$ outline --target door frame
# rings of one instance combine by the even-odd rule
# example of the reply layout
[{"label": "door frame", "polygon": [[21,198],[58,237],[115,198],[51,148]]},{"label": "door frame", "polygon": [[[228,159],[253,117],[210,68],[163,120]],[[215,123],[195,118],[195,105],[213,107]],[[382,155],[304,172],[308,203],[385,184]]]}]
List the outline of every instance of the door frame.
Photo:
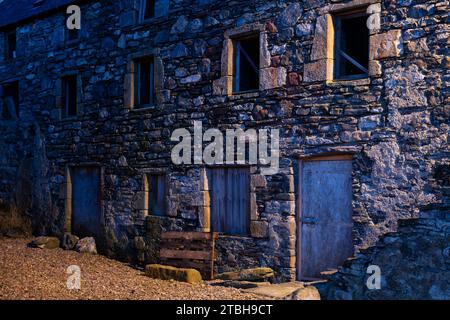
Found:
[{"label": "door frame", "polygon": [[303,213],[302,208],[302,194],[303,166],[305,162],[324,161],[353,161],[353,154],[346,153],[344,154],[325,154],[309,156],[304,156],[299,158],[297,167],[298,173],[297,183],[298,187],[298,193],[296,201],[296,215],[295,213],[296,221],[296,279],[300,281],[303,280],[310,281],[315,281],[323,279],[303,277],[302,274],[302,226],[301,221]]},{"label": "door frame", "polygon": [[65,205],[64,232],[71,233],[72,231],[72,221],[73,199],[72,176],[72,172],[74,168],[87,167],[94,167],[100,169],[100,188],[99,192],[100,200],[99,202],[100,206],[100,229],[104,230],[105,221],[104,206],[104,167],[96,163],[88,163],[74,164],[67,164],[65,167],[65,179],[64,183]]}]

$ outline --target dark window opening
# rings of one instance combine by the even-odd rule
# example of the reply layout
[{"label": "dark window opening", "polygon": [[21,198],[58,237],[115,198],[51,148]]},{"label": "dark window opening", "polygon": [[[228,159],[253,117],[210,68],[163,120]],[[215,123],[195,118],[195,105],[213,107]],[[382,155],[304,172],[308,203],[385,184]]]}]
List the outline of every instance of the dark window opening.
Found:
[{"label": "dark window opening", "polygon": [[77,76],[71,75],[72,76],[67,76],[63,78],[62,83],[62,96],[64,116],[67,117],[77,116]]},{"label": "dark window opening", "polygon": [[356,78],[367,77],[368,73],[369,51],[369,30],[366,25],[368,16],[364,13],[335,17],[334,24],[335,22],[335,78]]},{"label": "dark window opening", "polygon": [[13,31],[6,32],[6,39],[5,43],[6,51],[6,58],[8,59],[12,59],[16,58],[17,53],[16,48],[16,33],[14,29]]},{"label": "dark window opening", "polygon": [[3,106],[1,115],[3,119],[15,119],[19,118],[20,113],[19,104],[19,87],[18,82],[13,82],[11,83],[5,84],[2,86],[3,92]]},{"label": "dark window opening", "polygon": [[143,5],[142,3],[143,9],[142,7],[143,15],[143,20],[147,20],[152,18],[155,17],[155,9],[156,1],[154,0],[143,0]]},{"label": "dark window opening", "polygon": [[77,29],[67,29],[66,27],[66,34],[65,32],[66,37],[66,41],[69,42],[77,40],[79,37],[79,30]]},{"label": "dark window opening", "polygon": [[137,61],[136,65],[135,88],[135,95],[136,107],[140,108],[141,107],[154,105],[155,101],[154,86],[154,58],[145,58]]},{"label": "dark window opening", "polygon": [[260,52],[259,35],[255,35],[244,38],[240,38],[233,41],[233,93],[258,90],[259,88],[259,76]]},{"label": "dark window opening", "polygon": [[166,203],[165,199],[166,193],[166,176],[163,174],[147,174],[148,190],[148,202],[149,214],[159,216],[164,216],[166,209]]}]

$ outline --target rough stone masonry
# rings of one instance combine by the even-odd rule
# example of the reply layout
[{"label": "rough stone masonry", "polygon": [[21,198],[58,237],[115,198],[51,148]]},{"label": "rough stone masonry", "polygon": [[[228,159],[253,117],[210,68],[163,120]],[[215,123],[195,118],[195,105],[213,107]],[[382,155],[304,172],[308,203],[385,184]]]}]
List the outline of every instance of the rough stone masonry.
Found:
[{"label": "rough stone masonry", "polygon": [[[0,124],[0,205],[2,226],[20,220],[36,235],[60,235],[71,230],[71,168],[82,165],[101,167],[101,239],[97,239],[99,252],[114,258],[141,263],[158,263],[160,231],[210,231],[210,199],[205,165],[176,166],[170,161],[171,133],[178,128],[192,128],[193,121],[201,121],[204,128],[280,129],[280,171],[273,176],[261,175],[261,164],[249,167],[250,230],[247,236],[220,235],[219,240],[219,258],[215,267],[220,272],[250,267],[268,266],[275,270],[278,281],[295,281],[297,265],[298,191],[299,161],[308,157],[346,154],[352,157],[352,242],[356,252],[371,247],[385,234],[397,231],[399,219],[417,219],[423,206],[448,202],[441,190],[448,190],[448,183],[429,185],[429,181],[439,170],[448,174],[441,179],[448,182],[449,150],[449,48],[448,1],[307,0],[303,1],[278,0],[226,1],[204,0],[157,0],[155,17],[141,21],[142,2],[137,0],[106,1],[69,1],[80,5],[82,16],[82,26],[77,39],[68,42],[65,36],[66,1],[51,1],[57,9],[0,23],[0,43],[6,43],[7,30],[16,30],[16,58],[6,59],[7,45],[0,46],[0,85],[17,80],[19,87],[19,113],[17,119],[1,119]],[[366,76],[356,79],[335,79],[332,72],[335,61],[333,18],[344,12],[364,8],[374,3],[380,8],[380,28],[369,33],[369,62]],[[237,94],[233,93],[232,40],[246,33],[259,33],[259,90]],[[154,58],[155,104],[147,108],[135,108],[133,79],[136,73],[134,60],[149,55]],[[165,173],[167,213],[163,216],[148,215],[146,174]],[[77,115],[64,118],[62,76],[77,75]],[[445,240],[448,252],[449,227],[438,232]],[[419,231],[432,243],[436,234]],[[448,207],[440,206],[442,211],[448,222]],[[12,1],[5,0],[0,6],[8,6]]]}]

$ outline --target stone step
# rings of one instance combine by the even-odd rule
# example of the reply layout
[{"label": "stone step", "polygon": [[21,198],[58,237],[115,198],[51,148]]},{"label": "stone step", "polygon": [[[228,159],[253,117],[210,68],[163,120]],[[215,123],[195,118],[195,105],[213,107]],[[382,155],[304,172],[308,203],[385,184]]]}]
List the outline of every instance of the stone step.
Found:
[{"label": "stone step", "polygon": [[256,287],[256,288],[245,289],[242,291],[255,294],[273,299],[290,300],[320,300],[320,295],[317,289],[313,286],[308,283],[298,282],[288,282],[286,283],[274,284]]}]

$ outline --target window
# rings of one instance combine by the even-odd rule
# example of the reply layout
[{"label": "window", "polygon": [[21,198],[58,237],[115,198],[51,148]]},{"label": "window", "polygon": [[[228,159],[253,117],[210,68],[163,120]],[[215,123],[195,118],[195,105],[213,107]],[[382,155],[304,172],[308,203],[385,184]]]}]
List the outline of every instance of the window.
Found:
[{"label": "window", "polygon": [[258,90],[259,88],[259,80],[260,50],[259,35],[251,35],[251,36],[239,38],[233,40],[233,93],[237,93],[242,92]]},{"label": "window", "polygon": [[142,0],[141,7],[141,20],[144,21],[155,17],[155,12],[156,0]]},{"label": "window", "polygon": [[334,51],[335,61],[334,74],[336,79],[347,79],[367,77],[368,73],[369,49],[369,31],[366,24],[368,17],[364,10],[363,12],[339,15],[334,17],[335,35],[335,53]]},{"label": "window", "polygon": [[15,119],[19,118],[20,113],[19,104],[19,86],[17,81],[15,82],[9,83],[2,85],[3,93],[3,107],[1,115],[3,119]]},{"label": "window", "polygon": [[77,29],[68,29],[66,26],[65,31],[65,38],[66,42],[71,42],[77,40],[79,37],[79,30]]},{"label": "window", "polygon": [[153,105],[155,104],[154,62],[153,56],[139,59],[135,63],[135,75],[134,79],[135,95],[135,104],[137,108],[140,108]]},{"label": "window", "polygon": [[231,235],[249,235],[250,216],[249,211],[250,198],[249,177],[249,172],[248,168],[213,168],[208,170],[208,182],[210,193],[211,230],[215,232],[220,232]]},{"label": "window", "polygon": [[77,96],[77,75],[71,75],[63,78],[62,81],[62,101],[63,113],[64,117],[72,117],[77,115],[77,105],[78,101]]},{"label": "window", "polygon": [[148,198],[148,204],[149,214],[159,216],[164,216],[166,211],[166,204],[165,200],[166,194],[166,178],[165,174],[147,174]]},{"label": "window", "polygon": [[5,37],[5,46],[6,52],[5,50],[6,58],[8,59],[12,59],[16,58],[17,53],[16,50],[16,31],[14,30],[10,30],[12,31],[6,32]]}]

